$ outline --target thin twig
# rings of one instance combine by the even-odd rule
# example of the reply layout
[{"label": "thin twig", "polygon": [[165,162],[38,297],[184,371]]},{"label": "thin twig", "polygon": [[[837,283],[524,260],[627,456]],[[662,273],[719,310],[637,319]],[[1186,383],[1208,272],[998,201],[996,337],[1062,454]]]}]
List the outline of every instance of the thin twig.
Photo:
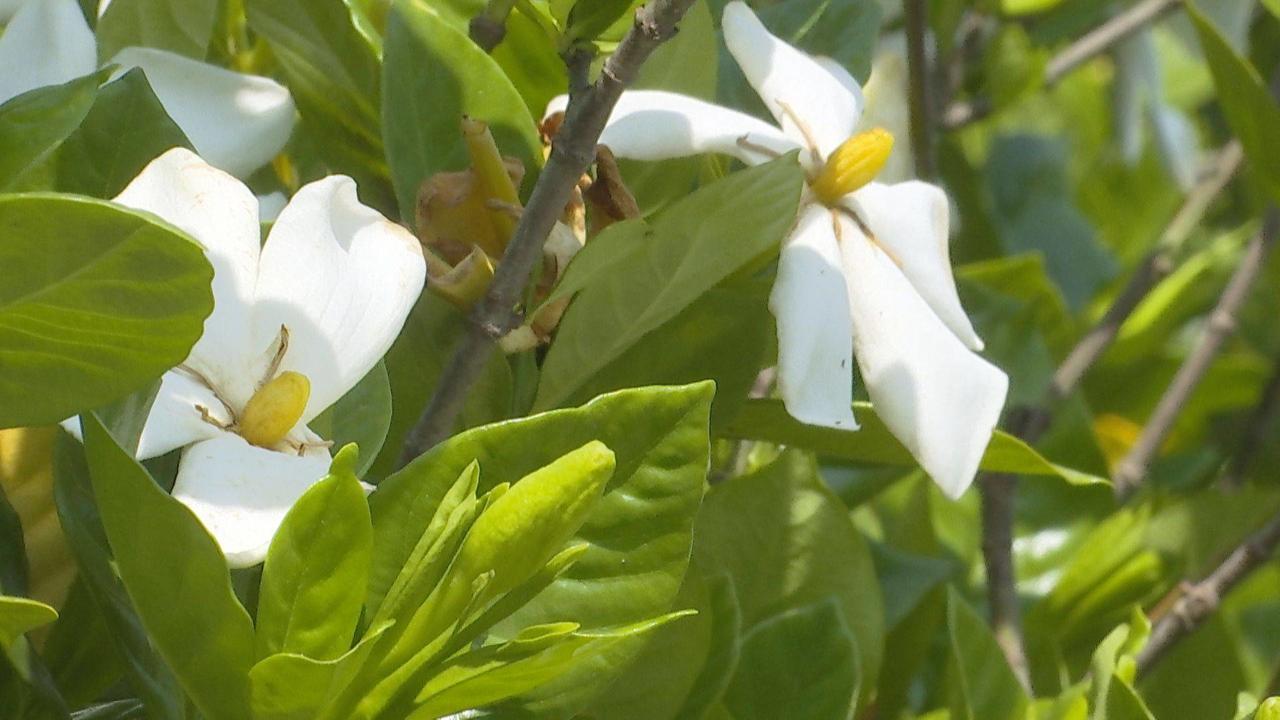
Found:
[{"label": "thin twig", "polygon": [[1254,282],[1260,273],[1267,255],[1280,231],[1280,211],[1272,207],[1267,213],[1262,228],[1250,242],[1210,316],[1196,346],[1180,367],[1156,407],[1138,439],[1118,465],[1113,479],[1117,495],[1123,498],[1132,494],[1146,476],[1150,464],[1184,406],[1236,327],[1236,316]]},{"label": "thin twig", "polygon": [[931,91],[931,74],[928,63],[926,44],[927,20],[927,0],[904,0],[903,7],[907,48],[909,87],[909,132],[917,177],[932,179],[936,176],[933,152],[933,134],[935,130],[933,107],[934,97]]},{"label": "thin twig", "polygon": [[1014,503],[1016,488],[1016,477],[1005,474],[990,474],[979,478],[982,504],[982,547],[986,576],[992,628],[995,638],[1011,669],[1025,689],[1030,689],[1028,663],[1021,630],[1020,612],[1012,554]]},{"label": "thin twig", "polygon": [[473,17],[469,24],[469,34],[472,40],[486,52],[490,52],[500,44],[505,37],[507,19],[516,4],[516,0],[490,0],[481,13]]},{"label": "thin twig", "polygon": [[[483,301],[477,304],[471,315],[471,327],[442,374],[433,397],[404,443],[400,459],[402,466],[451,434],[470,389],[491,357],[496,341],[520,323],[515,309],[549,235],[570,197],[571,192],[595,156],[595,146],[619,97],[653,50],[676,33],[676,25],[695,0],[653,0],[636,12],[634,24],[602,68],[597,81],[584,87],[572,87],[565,119],[553,143],[551,154],[537,181]],[[582,51],[569,54],[570,77],[585,78],[591,57]]]},{"label": "thin twig", "polygon": [[[1183,0],[1145,0],[1112,17],[1072,43],[1051,58],[1044,70],[1043,84],[1047,88],[1056,84],[1072,71],[1111,48],[1182,4]],[[941,119],[943,129],[954,130],[986,117],[994,109],[988,97],[979,97],[968,101],[955,102],[945,109]]]},{"label": "thin twig", "polygon": [[1192,632],[1217,609],[1226,594],[1268,559],[1280,544],[1280,516],[1277,516],[1235,548],[1222,563],[1200,582],[1189,586],[1170,611],[1163,615],[1154,623],[1149,641],[1135,659],[1139,676],[1148,672],[1181,639]]}]

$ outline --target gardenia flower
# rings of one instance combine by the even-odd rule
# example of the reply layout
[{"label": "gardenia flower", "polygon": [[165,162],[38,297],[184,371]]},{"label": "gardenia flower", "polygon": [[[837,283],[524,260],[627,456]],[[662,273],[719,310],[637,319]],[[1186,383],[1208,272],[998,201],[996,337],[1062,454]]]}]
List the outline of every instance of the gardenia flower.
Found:
[{"label": "gardenia flower", "polygon": [[[854,134],[863,110],[862,90],[850,75],[831,60],[813,58],[771,35],[744,3],[735,1],[725,7],[722,23],[727,47],[778,123],[777,127],[742,113],[682,95],[656,91],[628,91],[621,98],[600,140],[621,157],[656,160],[709,152],[723,153],[755,165],[796,149],[808,179],[795,226],[783,247],[769,305],[777,321],[780,390],[788,413],[804,423],[843,429],[857,428],[852,411],[852,357],[855,353],[870,397],[881,419],[949,496],[958,497],[972,481],[1002,409],[1007,392],[1008,376],[974,352],[983,348],[959,302],[948,255],[948,201],[941,188],[919,181],[883,185],[872,181],[889,156],[894,138],[881,128]],[[563,110],[565,98],[557,98],[548,111]]]},{"label": "gardenia flower", "polygon": [[[220,545],[232,567],[247,567],[262,561],[273,536],[290,507],[311,486],[326,475],[331,460],[328,445],[306,425],[358,383],[388,350],[424,286],[425,266],[419,243],[412,234],[359,202],[353,180],[335,175],[303,186],[281,212],[260,250],[258,203],[246,186],[184,149],[172,149],[155,160],[114,200],[121,205],[152,213],[190,234],[202,245],[214,271],[212,287],[214,307],[202,335],[183,364],[165,374],[140,438],[137,457],[144,460],[184,447],[172,495],[191,508]],[[78,433],[74,417],[63,426]]]},{"label": "gardenia flower", "polygon": [[[125,70],[142,67],[157,98],[197,151],[212,164],[239,177],[246,177],[277,155],[290,138],[296,110],[288,89],[267,78],[242,74],[163,50],[134,47],[121,50],[110,62]],[[59,84],[90,74],[98,68],[96,40],[76,0],[24,0],[0,36],[0,104],[32,89]]]}]

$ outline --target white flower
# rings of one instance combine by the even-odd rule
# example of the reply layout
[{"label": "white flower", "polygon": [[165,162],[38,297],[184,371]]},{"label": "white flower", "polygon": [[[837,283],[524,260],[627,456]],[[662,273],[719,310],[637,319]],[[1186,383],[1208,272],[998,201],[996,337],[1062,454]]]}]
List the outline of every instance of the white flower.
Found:
[{"label": "white flower", "polygon": [[[769,306],[778,321],[780,390],[789,414],[806,423],[844,429],[857,428],[852,412],[852,357],[855,353],[869,394],[881,418],[948,495],[956,498],[970,485],[1003,407],[1008,383],[1006,374],[973,352],[983,347],[959,303],[948,256],[948,202],[941,188],[918,181],[887,185],[870,181],[888,158],[893,138],[881,128],[854,135],[864,106],[861,89],[851,76],[834,62],[811,57],[771,35],[744,3],[734,1],[725,6],[722,24],[728,48],[778,123],[777,127],[736,111],[677,94],[654,91],[624,92],[600,140],[621,157],[655,160],[708,152],[724,153],[752,165],[796,149],[809,179],[795,227],[783,246]],[[566,100],[557,98],[548,111],[562,110]]]},{"label": "white flower", "polygon": [[[271,79],[238,73],[162,50],[135,47],[122,49],[110,62],[126,70],[140,66],[165,110],[186,135],[198,152],[215,166],[243,178],[271,160],[287,143],[294,123],[295,107],[288,90]],[[0,37],[0,104],[35,88],[64,83],[98,69],[96,40],[75,0],[24,0]]]},{"label": "white flower", "polygon": [[[213,269],[214,311],[205,321],[203,334],[182,365],[166,373],[141,435],[137,456],[144,460],[185,446],[172,495],[191,508],[220,545],[232,567],[246,567],[262,561],[270,541],[289,507],[329,470],[330,450],[306,424],[352,388],[389,349],[423,287],[426,270],[419,243],[410,233],[359,202],[353,180],[335,175],[303,186],[282,211],[260,249],[258,201],[243,184],[184,149],[172,149],[155,160],[114,200],[122,205],[152,213],[192,235],[204,248]],[[63,423],[71,432],[80,429],[74,418]]]}]

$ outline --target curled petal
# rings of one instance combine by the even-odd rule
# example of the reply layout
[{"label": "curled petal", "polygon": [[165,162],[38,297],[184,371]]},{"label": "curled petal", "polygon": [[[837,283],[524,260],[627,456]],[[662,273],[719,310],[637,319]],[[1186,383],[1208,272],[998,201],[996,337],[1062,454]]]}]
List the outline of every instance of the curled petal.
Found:
[{"label": "curled petal", "polygon": [[[618,157],[651,161],[707,153],[718,153],[735,157],[748,164],[758,164],[801,147],[777,128],[743,113],[680,94],[662,91],[638,90],[623,92],[600,139],[600,143],[608,146]],[[568,99],[562,95],[548,105],[548,116],[564,110]]]},{"label": "curled petal", "polygon": [[97,68],[96,41],[76,0],[28,0],[20,5],[0,37],[0,103],[39,87],[61,84],[93,72]]},{"label": "curled petal", "polygon": [[226,433],[218,437],[195,444],[183,453],[172,495],[191,509],[218,543],[232,568],[250,567],[264,561],[271,540],[288,511],[303,493],[327,474],[330,458],[325,450],[313,450],[302,456],[260,448],[249,444],[237,435]]},{"label": "curled petal", "polygon": [[167,112],[188,137],[198,153],[211,164],[239,177],[246,177],[278,154],[289,139],[294,122],[295,108],[289,91],[271,79],[238,73],[166,51],[150,48],[131,47],[120,51],[112,61],[126,70],[136,66],[142,68],[157,97]]},{"label": "curled petal", "polygon": [[871,183],[847,198],[845,205],[866,223],[880,245],[899,266],[916,291],[960,340],[971,349],[981,350],[983,346],[959,300],[949,258],[948,202],[944,192],[936,186],[918,180],[890,185]]},{"label": "curled petal", "polygon": [[808,134],[824,158],[853,133],[863,109],[862,91],[848,74],[834,75],[818,61],[771,34],[744,2],[736,0],[725,6],[722,23],[726,45],[749,81],[788,136],[797,142],[804,143]]},{"label": "curled petal", "polygon": [[234,407],[242,407],[252,394],[257,378],[251,377],[250,312],[259,259],[258,202],[252,192],[235,178],[213,167],[186,149],[174,148],[150,163],[114,200],[125,206],[153,213],[191,235],[203,248],[214,269],[213,287],[214,310],[205,322],[203,334],[185,363],[208,380]]},{"label": "curled petal", "polygon": [[310,379],[311,394],[300,422],[305,423],[334,402],[361,379],[390,348],[423,287],[426,271],[420,244],[412,234],[358,201],[355,183],[348,177],[332,176],[304,186],[290,201],[274,224],[262,252],[256,291],[253,328],[256,348],[267,355],[283,324],[289,331],[289,347],[279,369],[300,372]]},{"label": "curled petal", "polygon": [[948,496],[956,498],[971,484],[1004,405],[1008,384],[1006,374],[965,347],[924,301],[896,264],[861,232],[854,222],[841,216],[841,244],[853,323],[854,350],[870,397],[880,417]]},{"label": "curled petal", "polygon": [[819,205],[811,205],[803,213],[797,226],[782,248],[777,275],[768,304],[777,321],[779,385],[786,409],[790,415],[805,423],[843,429],[858,428],[852,413],[852,342],[849,303],[830,211]]}]

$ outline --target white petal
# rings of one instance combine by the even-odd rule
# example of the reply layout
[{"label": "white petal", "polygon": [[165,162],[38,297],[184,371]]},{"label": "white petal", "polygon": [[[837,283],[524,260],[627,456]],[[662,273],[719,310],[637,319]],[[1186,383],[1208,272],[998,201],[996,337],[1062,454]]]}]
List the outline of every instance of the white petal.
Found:
[{"label": "white petal", "polygon": [[0,24],[7,23],[13,16],[23,3],[23,0],[0,0]]},{"label": "white petal", "polygon": [[195,444],[183,453],[172,495],[191,509],[218,543],[232,568],[250,567],[264,561],[271,540],[287,512],[304,492],[326,475],[331,461],[326,451],[314,451],[304,457],[251,446],[237,435],[226,433],[218,437]]},{"label": "white petal", "polygon": [[280,214],[263,249],[256,293],[254,325],[256,347],[266,349],[285,325],[289,331],[289,349],[280,368],[304,373],[311,382],[311,395],[301,421],[306,423],[356,384],[389,349],[421,291],[426,275],[420,244],[412,234],[358,201],[355,183],[348,177],[332,176],[302,187]]},{"label": "white petal", "polygon": [[61,84],[93,72],[97,68],[96,41],[76,0],[29,0],[20,6],[0,37],[0,103],[33,89],[49,85]]},{"label": "white petal", "polygon": [[235,407],[242,407],[252,394],[258,378],[251,376],[252,360],[250,310],[257,273],[259,250],[258,204],[252,192],[235,178],[209,165],[186,149],[174,148],[150,163],[114,201],[128,207],[148,211],[187,232],[205,248],[205,253],[214,269],[213,290],[214,310],[205,322],[203,334],[185,363],[208,379]]},{"label": "white petal", "polygon": [[841,216],[841,244],[853,323],[854,350],[871,399],[880,417],[948,496],[957,498],[971,484],[1004,404],[1008,385],[1006,374],[965,347],[920,297],[895,263],[868,240],[852,221]]},{"label": "white petal", "polygon": [[860,121],[862,129],[881,127],[898,139],[886,164],[877,177],[881,182],[899,182],[914,178],[914,157],[909,139],[908,67],[906,60],[905,42],[901,33],[895,33],[881,39],[864,92],[865,110]]},{"label": "white petal", "polygon": [[919,294],[959,339],[972,349],[981,350],[983,346],[959,300],[949,258],[949,205],[945,194],[939,187],[920,181],[911,181],[890,185],[871,183],[848,197],[845,202],[869,227],[879,243],[893,258]]},{"label": "white petal", "polygon": [[786,409],[791,416],[807,424],[846,429],[858,428],[852,413],[852,339],[848,297],[830,211],[821,205],[811,205],[803,213],[796,228],[782,247],[778,271],[768,305],[777,322],[779,385]]},{"label": "white petal", "polygon": [[271,79],[238,73],[158,49],[133,47],[122,50],[112,61],[127,69],[141,66],[161,104],[190,140],[198,153],[211,164],[239,177],[246,177],[278,154],[288,141],[294,123],[295,107],[288,90]]},{"label": "white petal", "polygon": [[[863,101],[856,82],[850,87],[845,84],[853,79],[846,74],[836,77],[812,57],[773,36],[743,2],[736,0],[725,6],[722,25],[726,44],[747,78],[786,133],[798,142],[804,142],[806,132],[810,134],[824,158],[853,133],[862,111]],[[804,129],[797,123],[797,118],[805,125]]]},{"label": "white petal", "polygon": [[[778,128],[746,114],[684,95],[663,91],[638,90],[623,92],[600,139],[600,143],[608,146],[619,157],[650,161],[707,153],[719,153],[735,157],[748,164],[758,164],[801,147]],[[546,115],[563,112],[567,104],[567,96],[559,96],[549,103]]]}]

